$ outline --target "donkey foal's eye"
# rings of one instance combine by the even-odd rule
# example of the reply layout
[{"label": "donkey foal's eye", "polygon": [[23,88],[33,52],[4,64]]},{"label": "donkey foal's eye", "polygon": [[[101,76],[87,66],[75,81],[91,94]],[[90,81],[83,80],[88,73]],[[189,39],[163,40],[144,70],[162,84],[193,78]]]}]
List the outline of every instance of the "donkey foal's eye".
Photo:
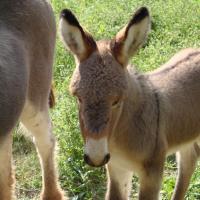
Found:
[{"label": "donkey foal's eye", "polygon": [[117,100],[112,103],[112,107],[114,107],[118,106],[118,105],[120,102],[119,98],[118,100]]}]

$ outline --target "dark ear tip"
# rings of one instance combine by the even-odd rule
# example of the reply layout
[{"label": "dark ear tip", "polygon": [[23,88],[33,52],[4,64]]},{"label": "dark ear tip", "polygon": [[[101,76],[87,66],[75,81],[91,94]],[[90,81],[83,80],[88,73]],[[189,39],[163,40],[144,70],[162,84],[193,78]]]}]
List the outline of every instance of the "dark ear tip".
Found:
[{"label": "dark ear tip", "polygon": [[74,14],[70,11],[72,10],[67,9],[63,9],[60,14],[60,18],[68,18],[68,17],[73,15]]},{"label": "dark ear tip", "polygon": [[60,19],[63,18],[70,24],[76,26],[80,27],[78,26],[80,26],[78,20],[77,19],[70,9],[63,9],[60,14]]},{"label": "dark ear tip", "polygon": [[132,21],[132,24],[135,24],[141,21],[145,18],[149,16],[149,12],[147,8],[148,7],[142,7],[138,9],[134,15],[131,21]]},{"label": "dark ear tip", "polygon": [[138,9],[138,13],[139,13],[145,16],[149,16],[149,11],[147,7],[142,7]]}]

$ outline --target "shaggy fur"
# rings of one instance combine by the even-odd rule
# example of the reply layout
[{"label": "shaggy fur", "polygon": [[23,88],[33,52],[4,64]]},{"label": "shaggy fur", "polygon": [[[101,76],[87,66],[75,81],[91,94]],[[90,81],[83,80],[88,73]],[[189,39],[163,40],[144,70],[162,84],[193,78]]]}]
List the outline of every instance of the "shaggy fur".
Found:
[{"label": "shaggy fur", "polygon": [[[140,74],[131,67],[126,65],[131,57],[139,46],[144,42],[147,35],[150,24],[149,11],[145,8],[140,8],[133,17],[127,26],[119,32],[113,40],[109,41],[101,41],[97,42],[97,50],[90,52],[88,57],[83,60],[78,58],[76,52],[73,51],[77,60],[77,65],[71,80],[70,89],[73,95],[78,98],[79,106],[79,115],[81,130],[84,138],[87,160],[88,164],[95,166],[101,166],[106,155],[110,154],[110,160],[107,165],[108,183],[106,200],[124,200],[129,198],[130,193],[132,172],[136,172],[139,177],[140,186],[139,193],[139,200],[154,200],[159,199],[159,193],[161,185],[164,163],[166,156],[171,153],[177,152],[177,157],[179,168],[178,176],[175,190],[172,199],[181,200],[183,199],[196,163],[199,153],[198,141],[200,132],[200,49],[185,49],[178,53],[168,62],[155,71],[144,74]],[[77,27],[73,24],[68,25],[68,18],[61,18],[60,23],[61,36],[70,50],[71,48],[67,42],[71,44],[69,35],[62,34],[68,31],[72,36],[77,34],[78,28],[71,29],[71,26]],[[102,142],[95,146],[100,139],[107,137],[107,143],[105,142],[100,146]],[[79,46],[84,37],[75,41],[76,46]],[[82,48],[84,53],[88,49]],[[106,144],[109,150],[107,152]]]},{"label": "shaggy fur", "polygon": [[[0,96],[0,183],[0,200],[10,200],[14,198],[14,181],[11,162],[12,162],[12,141],[11,132],[19,119],[27,129],[33,134],[41,162],[43,174],[43,191],[41,197],[44,200],[60,200],[64,197],[58,184],[54,161],[54,148],[55,140],[52,134],[51,127],[51,122],[49,116],[49,96],[51,87],[52,75],[52,70],[56,32],[55,22],[52,10],[50,4],[45,0],[1,0],[0,7]],[[52,92],[50,102],[52,103],[53,97]]]}]

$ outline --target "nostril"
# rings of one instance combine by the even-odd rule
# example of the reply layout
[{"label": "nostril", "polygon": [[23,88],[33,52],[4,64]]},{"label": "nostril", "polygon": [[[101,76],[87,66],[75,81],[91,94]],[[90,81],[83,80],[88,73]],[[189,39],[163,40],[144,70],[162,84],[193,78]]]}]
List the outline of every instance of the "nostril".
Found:
[{"label": "nostril", "polygon": [[110,159],[110,154],[109,153],[105,156],[104,160],[103,164],[109,163],[108,162]]},{"label": "nostril", "polygon": [[89,165],[94,167],[95,166],[88,155],[86,154],[84,154],[84,161]]}]

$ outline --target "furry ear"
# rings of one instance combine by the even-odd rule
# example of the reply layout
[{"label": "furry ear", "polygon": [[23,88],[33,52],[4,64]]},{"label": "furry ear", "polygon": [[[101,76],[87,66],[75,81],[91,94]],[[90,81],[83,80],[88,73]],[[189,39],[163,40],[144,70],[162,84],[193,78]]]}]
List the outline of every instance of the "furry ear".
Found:
[{"label": "furry ear", "polygon": [[144,43],[149,31],[150,27],[150,18],[148,9],[145,7],[141,7],[141,8],[137,10],[128,24],[128,25],[123,28],[116,36],[112,41],[111,44],[111,49],[113,54],[117,60],[121,65],[126,66],[128,62],[128,61],[134,54],[143,43]]},{"label": "furry ear", "polygon": [[73,13],[68,9],[65,9],[61,12],[60,17],[60,21],[59,26],[61,37],[63,41],[66,46],[75,56],[78,60],[80,62],[88,58],[91,53],[97,49],[96,43],[91,35],[85,31],[84,30],[79,23],[77,19]]}]

